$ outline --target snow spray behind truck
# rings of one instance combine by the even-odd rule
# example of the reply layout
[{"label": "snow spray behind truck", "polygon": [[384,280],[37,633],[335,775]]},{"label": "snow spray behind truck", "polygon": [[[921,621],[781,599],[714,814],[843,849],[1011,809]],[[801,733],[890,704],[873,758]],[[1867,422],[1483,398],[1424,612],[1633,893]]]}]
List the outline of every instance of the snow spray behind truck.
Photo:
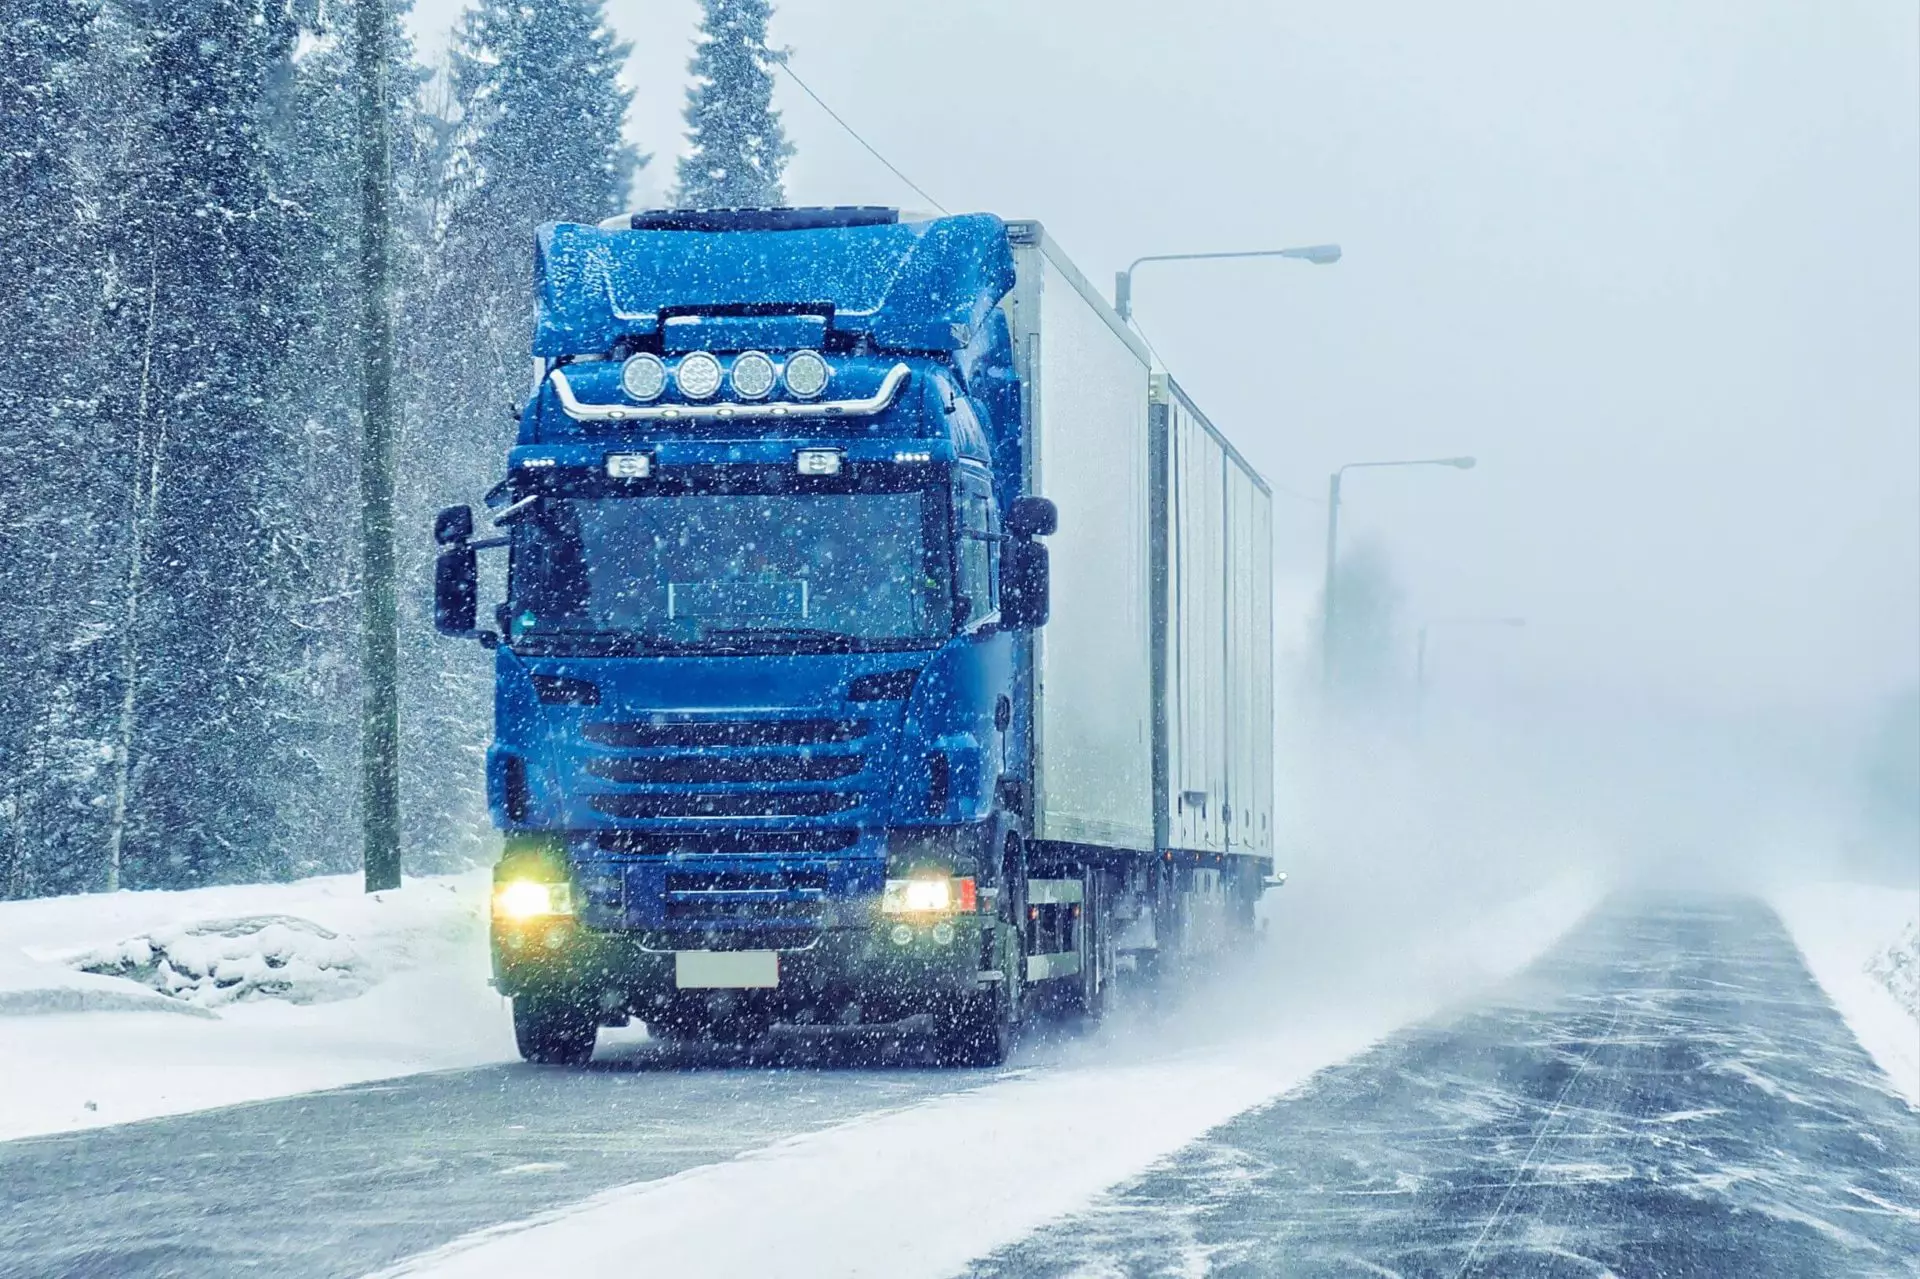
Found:
[{"label": "snow spray behind truck", "polygon": [[[503,480],[487,498],[494,535],[478,540],[468,506],[439,514],[436,626],[496,650],[495,738],[486,763],[491,811],[506,837],[493,895],[492,964],[530,1061],[584,1062],[600,1027],[638,1016],[656,1035],[750,1037],[775,1024],[932,1030],[947,1062],[998,1063],[1019,1023],[1049,1005],[1098,1016],[1118,975],[1176,965],[1244,939],[1272,869],[1271,535],[1267,485],[1171,381],[1038,225],[977,214],[906,223],[890,208],[659,211],[538,231],[534,385]],[[477,549],[507,546],[509,574],[493,630],[477,630]]]}]

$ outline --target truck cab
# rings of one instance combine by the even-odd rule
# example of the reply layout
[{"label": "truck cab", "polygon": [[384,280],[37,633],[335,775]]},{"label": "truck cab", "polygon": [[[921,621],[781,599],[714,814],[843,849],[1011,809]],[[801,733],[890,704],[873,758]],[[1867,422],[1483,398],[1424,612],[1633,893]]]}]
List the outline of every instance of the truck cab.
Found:
[{"label": "truck cab", "polygon": [[[1150,951],[1179,932],[1185,902],[1213,911],[1257,869],[1161,848],[1149,762],[1163,736],[1149,656],[1149,577],[1148,370],[1125,331],[1083,286],[1054,325],[1114,371],[1083,374],[1059,348],[1051,436],[1040,428],[1040,307],[1017,305],[1016,248],[1040,241],[988,214],[903,223],[892,209],[658,211],[594,227],[556,223],[538,232],[534,387],[479,537],[470,507],[448,507],[437,520],[436,627],[494,648],[496,697],[487,794],[505,842],[492,904],[493,979],[513,1000],[518,1045],[535,1062],[584,1061],[600,1026],[638,1016],[655,1036],[752,1038],[771,1026],[925,1028],[952,1063],[998,1063],[1029,1008],[1046,1001],[1097,1012],[1123,937]],[[1090,495],[1083,538],[1069,642],[1046,656],[1058,511],[1039,490],[1043,473],[1099,485],[1103,467],[1128,466],[1120,493]],[[477,552],[507,552],[506,596],[479,630]]]}]

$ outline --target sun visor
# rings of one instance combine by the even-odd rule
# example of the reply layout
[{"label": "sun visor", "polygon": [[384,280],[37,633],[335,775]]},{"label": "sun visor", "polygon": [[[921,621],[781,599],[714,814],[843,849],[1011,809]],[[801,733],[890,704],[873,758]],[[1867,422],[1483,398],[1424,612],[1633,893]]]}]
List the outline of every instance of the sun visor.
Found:
[{"label": "sun visor", "polygon": [[825,318],[829,333],[867,337],[882,351],[946,351],[964,348],[1014,282],[1014,268],[1003,222],[991,214],[971,214],[923,222],[776,230],[624,230],[565,223],[542,225],[537,234],[535,356],[604,354],[623,336],[652,335],[671,321],[674,327],[706,324],[706,317],[787,315]]}]

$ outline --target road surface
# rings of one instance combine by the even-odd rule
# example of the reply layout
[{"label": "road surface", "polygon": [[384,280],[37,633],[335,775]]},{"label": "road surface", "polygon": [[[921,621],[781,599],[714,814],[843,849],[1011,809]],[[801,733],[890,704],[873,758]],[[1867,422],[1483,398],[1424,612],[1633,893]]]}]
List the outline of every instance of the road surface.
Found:
[{"label": "road surface", "polygon": [[[1750,900],[1669,898],[1610,902],[1495,998],[1398,1034],[1273,1103],[1243,1114],[1077,1214],[974,1262],[973,1279],[1086,1276],[1704,1276],[1920,1274],[1920,1116],[1891,1093],[1813,983],[1774,916]],[[835,1123],[991,1081],[991,1074],[817,1061],[775,1070],[709,1053],[632,1048],[579,1074],[514,1066],[452,1072],[79,1133],[0,1143],[0,1276],[358,1276],[488,1225],[513,1221],[620,1184],[659,1178]],[[1040,1050],[1030,1069],[1074,1070]],[[745,1216],[742,1228],[779,1229]]]},{"label": "road surface", "polygon": [[1673,900],[1610,902],[1487,1007],[1445,1022],[1415,1028],[1318,1077],[1306,1088],[1236,1119],[1078,1216],[975,1265],[971,1279],[1038,1279],[1042,1276],[1439,1276],[1556,1277],[1908,1276],[1920,1274],[1920,1116],[1893,1094],[1813,982],[1777,919],[1757,901]]}]

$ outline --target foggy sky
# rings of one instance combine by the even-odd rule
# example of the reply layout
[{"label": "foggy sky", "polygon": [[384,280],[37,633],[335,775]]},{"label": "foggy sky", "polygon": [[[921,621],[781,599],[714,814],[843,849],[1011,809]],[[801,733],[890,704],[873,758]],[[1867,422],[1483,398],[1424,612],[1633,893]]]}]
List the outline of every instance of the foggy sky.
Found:
[{"label": "foggy sky", "polygon": [[[1039,218],[1098,285],[1136,254],[1341,242],[1348,257],[1335,267],[1256,262],[1144,267],[1136,282],[1136,316],[1174,374],[1275,483],[1282,649],[1301,645],[1318,586],[1327,471],[1345,461],[1473,452],[1479,469],[1350,472],[1343,531],[1384,545],[1408,593],[1407,620],[1521,613],[1527,629],[1434,632],[1436,685],[1635,695],[1700,709],[1857,705],[1920,679],[1920,13],[1907,1],[1567,4],[1158,4],[1121,0],[900,5],[868,0],[786,0],[772,26],[813,88],[947,208]],[[635,43],[633,137],[656,157],[642,178],[642,204],[670,184],[696,7],[690,0],[613,0],[614,23]],[[787,177],[792,202],[924,205],[784,80],[778,98],[799,153]],[[414,22],[428,53],[460,6],[421,0]]]}]

